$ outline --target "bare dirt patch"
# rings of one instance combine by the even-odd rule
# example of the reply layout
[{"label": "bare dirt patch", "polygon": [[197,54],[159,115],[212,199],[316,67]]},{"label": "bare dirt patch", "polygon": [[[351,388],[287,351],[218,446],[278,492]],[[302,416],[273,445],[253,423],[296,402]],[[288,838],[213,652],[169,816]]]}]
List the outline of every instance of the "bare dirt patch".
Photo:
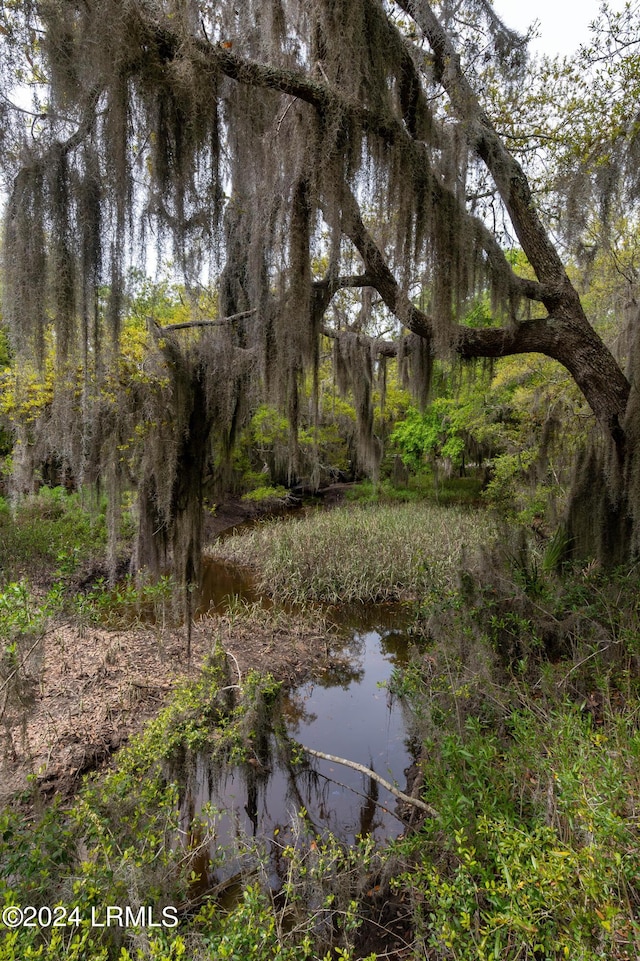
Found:
[{"label": "bare dirt patch", "polygon": [[110,756],[162,708],[177,685],[197,675],[204,661],[218,643],[231,654],[232,669],[244,676],[251,668],[269,672],[289,685],[321,672],[328,668],[328,641],[324,629],[286,618],[271,617],[263,611],[259,616],[236,618],[214,615],[198,620],[192,629],[191,660],[187,663],[185,630],[152,629],[143,625],[121,630],[63,622],[53,625],[37,644],[22,670],[19,686],[14,683],[10,698],[7,689],[0,695],[1,730],[0,771],[0,804],[26,788],[31,774],[44,796],[75,791],[82,774],[104,764]]}]

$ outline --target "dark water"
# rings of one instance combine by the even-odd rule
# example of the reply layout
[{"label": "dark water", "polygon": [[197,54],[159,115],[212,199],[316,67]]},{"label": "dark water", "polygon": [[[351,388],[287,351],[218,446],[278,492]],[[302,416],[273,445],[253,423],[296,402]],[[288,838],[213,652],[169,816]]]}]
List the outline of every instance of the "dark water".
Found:
[{"label": "dark water", "polygon": [[[297,838],[330,832],[345,843],[352,844],[358,835],[369,835],[381,842],[403,831],[395,812],[396,800],[385,788],[363,774],[345,766],[317,759],[301,766],[292,765],[280,741],[272,736],[265,768],[245,764],[221,769],[202,754],[187,774],[182,820],[185,827],[210,806],[215,810],[215,840],[209,848],[209,856],[224,855],[227,863],[202,879],[205,884],[233,875],[238,863],[233,853],[236,840],[251,836],[272,847],[271,869],[273,883],[277,883],[277,853],[283,844],[296,843]],[[278,707],[288,736],[305,746],[364,764],[401,789],[406,787],[405,772],[413,760],[406,743],[407,732],[401,704],[392,698],[386,686],[396,665],[402,665],[407,658],[406,615],[400,606],[384,605],[329,610],[329,617],[338,622],[345,639],[340,655],[340,666],[290,692]],[[231,595],[254,601],[257,596],[246,573],[219,563],[207,562],[200,608],[222,610]]]},{"label": "dark water", "polygon": [[241,567],[221,562],[212,558],[204,557],[203,562],[203,567],[200,594],[197,607],[196,616],[205,614],[211,611],[218,613],[224,613],[228,608],[230,600],[237,598],[252,603],[261,599],[253,585],[253,581],[249,573]]}]

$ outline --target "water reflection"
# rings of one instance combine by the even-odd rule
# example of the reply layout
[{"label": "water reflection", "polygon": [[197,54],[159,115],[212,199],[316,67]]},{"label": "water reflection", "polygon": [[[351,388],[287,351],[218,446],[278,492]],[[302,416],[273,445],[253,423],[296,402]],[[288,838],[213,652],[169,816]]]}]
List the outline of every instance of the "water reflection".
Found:
[{"label": "water reflection", "polygon": [[[395,811],[396,799],[372,778],[344,766],[316,759],[309,765],[294,765],[282,740],[271,734],[267,747],[268,763],[253,765],[218,767],[202,754],[186,773],[182,820],[185,831],[193,818],[211,807],[215,812],[215,840],[210,846],[210,856],[215,866],[215,878],[206,873],[206,884],[232,877],[238,869],[237,851],[247,837],[258,839],[267,849],[269,870],[274,887],[279,887],[279,853],[286,844],[310,843],[312,836],[330,831],[349,846],[359,835],[370,835],[381,842],[403,830]],[[286,737],[311,748],[343,757],[367,766],[403,789],[406,783],[405,772],[412,762],[402,705],[391,697],[385,685],[395,668],[406,663],[408,640],[403,630],[409,625],[402,605],[381,605],[356,605],[325,610],[325,616],[340,628],[345,639],[339,655],[324,675],[293,690],[281,700],[280,713]],[[226,609],[230,595],[252,602],[260,599],[248,574],[239,568],[206,559],[199,611]]]},{"label": "water reflection", "polygon": [[254,580],[249,572],[238,566],[222,562],[206,556],[203,560],[203,566],[199,597],[197,603],[196,616],[202,616],[210,612],[223,613],[228,609],[230,599],[237,598],[252,603],[262,599],[255,588]]},{"label": "water reflection", "polygon": [[[402,827],[395,812],[396,799],[370,777],[341,765],[314,759],[312,766],[293,766],[281,743],[271,734],[269,749],[269,768],[247,765],[220,768],[202,754],[187,774],[183,813],[184,827],[210,805],[218,814],[215,819],[216,840],[211,849],[212,858],[226,851],[226,866],[218,866],[215,878],[230,877],[239,869],[235,852],[243,846],[242,838],[258,838],[270,848],[269,869],[274,886],[278,885],[277,853],[282,846],[329,831],[350,846],[359,835],[371,835],[380,842],[399,833]],[[405,786],[405,771],[413,760],[406,745],[405,724],[401,704],[391,698],[384,684],[389,678],[394,665],[406,657],[398,631],[384,636],[374,630],[362,635],[355,634],[342,654],[352,652],[358,667],[350,671],[348,680],[340,671],[333,680],[310,681],[282,699],[282,716],[287,736],[307,746],[364,764],[401,788]],[[307,812],[302,823],[298,812]]]}]

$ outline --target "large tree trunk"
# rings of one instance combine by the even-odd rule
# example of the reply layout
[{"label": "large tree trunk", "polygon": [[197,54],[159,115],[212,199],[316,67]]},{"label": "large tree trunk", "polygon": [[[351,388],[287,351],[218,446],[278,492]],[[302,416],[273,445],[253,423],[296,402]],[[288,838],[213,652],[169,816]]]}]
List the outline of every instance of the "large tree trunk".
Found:
[{"label": "large tree trunk", "polygon": [[[522,353],[538,352],[558,361],[571,373],[601,425],[613,440],[621,460],[625,453],[624,424],[630,389],[629,383],[612,354],[587,320],[578,295],[567,276],[559,261],[559,287],[540,298],[550,313],[546,318],[519,322],[504,328],[474,328],[458,326],[452,346],[465,359],[477,357],[502,357]],[[414,305],[400,287],[375,241],[365,226],[354,198],[345,204],[344,228],[364,260],[369,285],[376,289],[390,310],[403,320],[406,326],[421,337],[431,340],[434,332],[433,320]],[[380,344],[381,351],[389,354],[395,351],[393,344]]]}]

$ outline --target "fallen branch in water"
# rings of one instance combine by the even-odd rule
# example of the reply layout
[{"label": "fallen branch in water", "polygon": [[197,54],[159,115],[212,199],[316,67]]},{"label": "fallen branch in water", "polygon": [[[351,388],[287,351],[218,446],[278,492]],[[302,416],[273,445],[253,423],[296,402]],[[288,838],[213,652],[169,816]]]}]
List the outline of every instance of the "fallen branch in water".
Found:
[{"label": "fallen branch in water", "polygon": [[316,776],[324,778],[328,782],[354,794],[362,798],[367,802],[372,802],[381,810],[393,817],[406,827],[407,821],[402,816],[388,807],[378,800],[358,790],[351,786],[339,781],[335,778],[320,772],[315,772]]},{"label": "fallen branch in water", "polygon": [[300,744],[301,749],[310,755],[318,758],[349,767],[367,776],[372,778],[379,783],[391,793],[402,801],[423,811],[431,817],[435,818],[439,818],[438,812],[428,804],[417,798],[414,798],[401,791],[385,779],[366,766],[350,760],[318,751]]}]

